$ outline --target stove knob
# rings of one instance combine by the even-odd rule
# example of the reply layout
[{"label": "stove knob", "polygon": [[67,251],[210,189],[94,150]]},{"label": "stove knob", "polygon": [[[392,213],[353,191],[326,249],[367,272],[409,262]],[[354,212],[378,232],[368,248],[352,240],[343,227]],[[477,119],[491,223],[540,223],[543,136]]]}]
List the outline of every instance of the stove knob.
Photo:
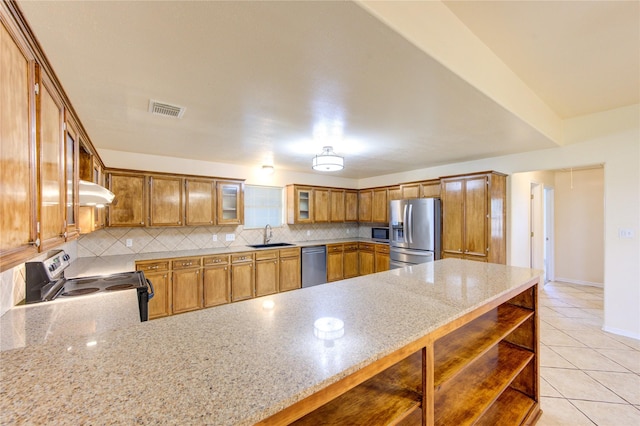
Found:
[{"label": "stove knob", "polygon": [[52,266],[51,264],[48,268],[48,269],[51,273],[52,272],[56,269],[56,266],[52,264]]},{"label": "stove knob", "polygon": [[66,254],[64,254],[62,258],[63,258],[64,261],[69,261],[70,259],[70,255]]}]

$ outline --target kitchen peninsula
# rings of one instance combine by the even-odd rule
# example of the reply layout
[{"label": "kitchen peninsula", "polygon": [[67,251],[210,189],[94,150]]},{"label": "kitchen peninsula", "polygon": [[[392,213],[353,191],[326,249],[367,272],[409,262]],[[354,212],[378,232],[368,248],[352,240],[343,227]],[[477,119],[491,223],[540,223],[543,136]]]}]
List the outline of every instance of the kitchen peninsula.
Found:
[{"label": "kitchen peninsula", "polygon": [[286,424],[298,420],[304,424],[317,424],[316,414],[326,422],[346,423],[347,407],[357,407],[358,399],[366,396],[366,411],[353,414],[357,420],[381,407],[379,422],[403,421],[409,424],[460,424],[477,418],[481,423],[495,424],[496,417],[510,424],[534,423],[539,415],[537,284],[540,271],[455,259],[444,260],[331,283],[155,320],[116,330],[91,333],[0,353],[0,423],[47,423],[66,424],[99,423],[151,424],[156,423],[237,425],[242,424]]}]

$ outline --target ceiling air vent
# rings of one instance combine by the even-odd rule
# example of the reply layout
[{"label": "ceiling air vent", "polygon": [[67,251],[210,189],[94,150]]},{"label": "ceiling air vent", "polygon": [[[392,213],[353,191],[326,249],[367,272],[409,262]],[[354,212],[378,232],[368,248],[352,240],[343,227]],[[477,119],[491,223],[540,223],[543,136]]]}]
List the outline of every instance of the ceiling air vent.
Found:
[{"label": "ceiling air vent", "polygon": [[161,102],[151,99],[149,102],[149,112],[155,115],[159,115],[172,117],[177,118],[182,118],[186,108]]}]

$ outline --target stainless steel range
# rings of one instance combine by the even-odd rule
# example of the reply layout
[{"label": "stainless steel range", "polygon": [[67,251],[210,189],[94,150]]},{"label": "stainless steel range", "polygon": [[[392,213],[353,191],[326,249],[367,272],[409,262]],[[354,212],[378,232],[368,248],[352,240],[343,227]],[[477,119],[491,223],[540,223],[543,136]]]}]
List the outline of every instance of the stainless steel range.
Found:
[{"label": "stainless steel range", "polygon": [[68,278],[64,277],[64,271],[69,265],[70,256],[62,250],[50,253],[47,258],[41,261],[25,263],[26,273],[26,304],[50,301],[60,297],[76,297],[101,292],[106,292],[133,289],[137,290],[138,303],[140,312],[140,320],[145,322],[148,318],[148,302],[154,295],[153,287],[150,281],[146,279],[142,271],[128,272],[99,276]]}]

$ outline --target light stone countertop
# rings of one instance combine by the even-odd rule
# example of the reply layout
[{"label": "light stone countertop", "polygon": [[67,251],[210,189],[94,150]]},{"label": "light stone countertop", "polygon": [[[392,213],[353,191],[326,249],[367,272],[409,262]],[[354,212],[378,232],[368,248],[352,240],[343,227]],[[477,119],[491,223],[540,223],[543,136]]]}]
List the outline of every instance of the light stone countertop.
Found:
[{"label": "light stone countertop", "polygon": [[86,343],[90,342],[101,333],[126,327],[140,323],[140,317],[137,293],[135,289],[112,292],[101,292],[81,297],[61,297],[51,302],[16,306],[5,313],[0,319],[0,351],[43,344],[55,341],[76,341],[80,338],[88,338]]},{"label": "light stone countertop", "polygon": [[127,255],[118,255],[95,257],[86,257],[75,259],[65,271],[65,276],[70,278],[103,275],[121,272],[135,271],[135,262],[140,261],[165,259],[185,257],[200,256],[234,253],[246,251],[250,251],[280,249],[290,247],[305,247],[357,241],[368,242],[375,242],[374,240],[354,237],[353,238],[296,242],[291,246],[256,249],[248,246],[234,246],[222,248],[213,248],[147,253],[142,253]]},{"label": "light stone countertop", "polygon": [[[471,311],[488,303],[513,290],[528,285],[540,275],[540,271],[478,262],[449,259],[292,291],[150,321],[111,331],[97,332],[92,336],[71,336],[24,348],[0,352],[0,423],[111,424],[195,424],[238,425],[252,424],[273,414],[314,393]],[[314,322],[325,316],[344,321],[344,334],[334,340],[322,340],[314,336]],[[91,337],[98,343],[90,347],[85,342]]]}]

